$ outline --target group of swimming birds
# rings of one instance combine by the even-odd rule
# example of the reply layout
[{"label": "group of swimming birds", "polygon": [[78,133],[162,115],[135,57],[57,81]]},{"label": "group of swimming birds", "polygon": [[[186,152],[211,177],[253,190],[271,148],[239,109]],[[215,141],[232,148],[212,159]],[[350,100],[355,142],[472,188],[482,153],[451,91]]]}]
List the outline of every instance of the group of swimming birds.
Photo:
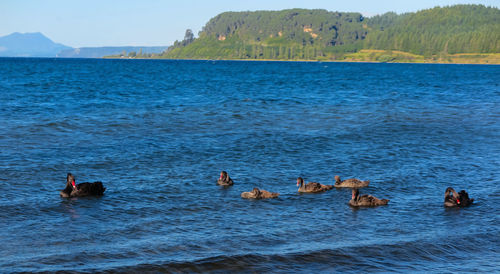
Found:
[{"label": "group of swimming birds", "polygon": [[[335,178],[335,185],[325,185],[315,182],[305,183],[302,177],[297,178],[298,193],[320,193],[335,188],[352,188],[352,197],[348,205],[355,207],[371,207],[383,205],[388,205],[389,199],[379,199],[371,195],[360,195],[358,188],[367,187],[371,181],[362,181],[354,178],[345,180],[341,180],[338,174]],[[101,182],[88,183],[88,182],[76,184],[74,175],[68,172],[66,187],[60,192],[60,196],[65,198],[89,196],[97,196],[102,195],[106,189]],[[448,187],[445,192],[444,207],[466,207],[473,203],[474,199],[470,199],[466,190],[461,190],[458,194],[453,188]],[[279,197],[280,193],[271,192],[258,188],[254,188],[249,192],[242,192],[240,197],[248,199],[266,199]],[[235,184],[226,171],[221,171],[217,184],[223,186],[231,186]]]}]

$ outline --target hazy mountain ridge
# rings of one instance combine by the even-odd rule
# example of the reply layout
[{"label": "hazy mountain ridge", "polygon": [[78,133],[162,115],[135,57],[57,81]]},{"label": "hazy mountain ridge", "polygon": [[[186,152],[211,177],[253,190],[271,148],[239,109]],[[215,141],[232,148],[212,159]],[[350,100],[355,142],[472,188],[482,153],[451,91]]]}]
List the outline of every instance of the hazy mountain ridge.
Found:
[{"label": "hazy mountain ridge", "polygon": [[160,53],[166,50],[169,46],[144,47],[136,46],[127,46],[123,47],[84,47],[64,50],[58,53],[56,57],[69,58],[101,58],[105,56],[122,54],[125,55],[131,52],[141,52],[144,54]]},{"label": "hazy mountain ridge", "polygon": [[17,32],[1,37],[0,38],[0,57],[54,57],[77,58],[101,58],[107,55],[113,55],[131,52],[141,52],[144,54],[160,53],[166,50],[168,46],[143,47],[139,46],[105,47],[88,47],[74,48],[58,43],[56,43],[39,32],[33,33],[22,33]]}]

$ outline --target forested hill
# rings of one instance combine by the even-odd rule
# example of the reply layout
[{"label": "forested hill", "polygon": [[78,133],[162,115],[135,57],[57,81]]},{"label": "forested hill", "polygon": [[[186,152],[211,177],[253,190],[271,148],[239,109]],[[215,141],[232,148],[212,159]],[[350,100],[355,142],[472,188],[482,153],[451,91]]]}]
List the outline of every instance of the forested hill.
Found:
[{"label": "forested hill", "polygon": [[351,51],[361,47],[361,43],[367,34],[368,29],[361,14],[357,13],[342,13],[319,10],[292,9],[279,11],[233,12],[225,12],[211,19],[200,33],[199,38],[187,45],[174,46],[166,56],[184,58],[210,58],[275,59],[309,59],[319,56],[326,56],[328,52],[338,47]]},{"label": "forested hill", "polygon": [[460,53],[500,53],[500,10],[496,8],[490,8],[480,5],[457,5],[452,7],[440,8],[435,8],[414,13],[409,13],[397,16],[393,13],[388,13],[381,16],[376,16],[367,20],[371,30],[365,41],[365,48],[382,49],[392,49],[405,51],[417,54],[430,54],[447,53],[451,54]]},{"label": "forested hill", "polygon": [[401,52],[406,58],[417,56],[428,58],[439,56],[439,58],[459,53],[500,53],[500,9],[478,5],[458,5],[449,7],[438,7],[413,13],[400,14],[388,13],[370,18],[365,18],[359,13],[347,13],[318,10],[294,9],[278,11],[226,12],[211,19],[203,28],[197,39],[193,39],[192,34],[188,33],[183,41],[177,42],[161,56],[165,58],[224,59],[265,59],[288,60],[342,60],[371,49],[374,55],[381,50]]}]

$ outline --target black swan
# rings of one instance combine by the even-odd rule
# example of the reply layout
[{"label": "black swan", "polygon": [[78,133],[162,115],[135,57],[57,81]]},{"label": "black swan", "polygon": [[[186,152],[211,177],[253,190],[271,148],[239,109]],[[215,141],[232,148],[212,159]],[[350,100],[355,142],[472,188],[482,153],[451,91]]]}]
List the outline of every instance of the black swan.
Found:
[{"label": "black swan", "polygon": [[218,185],[227,186],[232,186],[234,184],[233,181],[228,175],[226,171],[222,171],[220,174],[220,177],[217,182]]},{"label": "black swan", "polygon": [[325,185],[315,182],[310,182],[306,184],[305,185],[303,178],[299,177],[297,179],[297,186],[299,186],[298,192],[303,193],[317,193],[326,191],[331,189],[334,187],[331,185]]},{"label": "black swan", "polygon": [[461,190],[458,194],[453,188],[449,187],[448,187],[445,192],[445,196],[444,205],[446,207],[465,207],[470,205],[473,203],[474,199],[470,199],[467,192],[465,190]]},{"label": "black swan", "polygon": [[340,176],[336,175],[335,178],[335,182],[334,186],[338,188],[344,187],[353,188],[357,188],[366,187],[368,186],[370,182],[369,180],[365,181],[362,181],[354,178],[341,181]]},{"label": "black swan", "polygon": [[256,188],[255,188],[250,192],[242,192],[241,195],[242,198],[251,199],[262,199],[275,198],[279,196],[279,193],[270,192],[268,191]]},{"label": "black swan", "polygon": [[66,198],[75,197],[79,197],[95,195],[103,195],[104,191],[107,189],[103,187],[102,182],[96,182],[92,183],[84,182],[86,183],[75,184],[75,177],[71,173],[67,173],[67,181],[65,189],[60,192],[60,196]]},{"label": "black swan", "polygon": [[387,205],[389,201],[390,200],[384,199],[379,199],[373,196],[369,195],[364,195],[360,196],[359,191],[358,189],[353,189],[352,192],[352,198],[349,202],[349,205],[355,207],[371,207],[383,205]]}]

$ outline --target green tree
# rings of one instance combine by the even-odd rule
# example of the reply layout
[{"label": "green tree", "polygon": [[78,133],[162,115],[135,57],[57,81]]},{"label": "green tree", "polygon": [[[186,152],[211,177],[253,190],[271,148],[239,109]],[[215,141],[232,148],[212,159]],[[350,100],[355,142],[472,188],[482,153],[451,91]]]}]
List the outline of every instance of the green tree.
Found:
[{"label": "green tree", "polygon": [[186,46],[190,44],[194,41],[194,35],[191,29],[187,29],[185,33],[184,40],[182,41],[182,45],[185,46]]}]

